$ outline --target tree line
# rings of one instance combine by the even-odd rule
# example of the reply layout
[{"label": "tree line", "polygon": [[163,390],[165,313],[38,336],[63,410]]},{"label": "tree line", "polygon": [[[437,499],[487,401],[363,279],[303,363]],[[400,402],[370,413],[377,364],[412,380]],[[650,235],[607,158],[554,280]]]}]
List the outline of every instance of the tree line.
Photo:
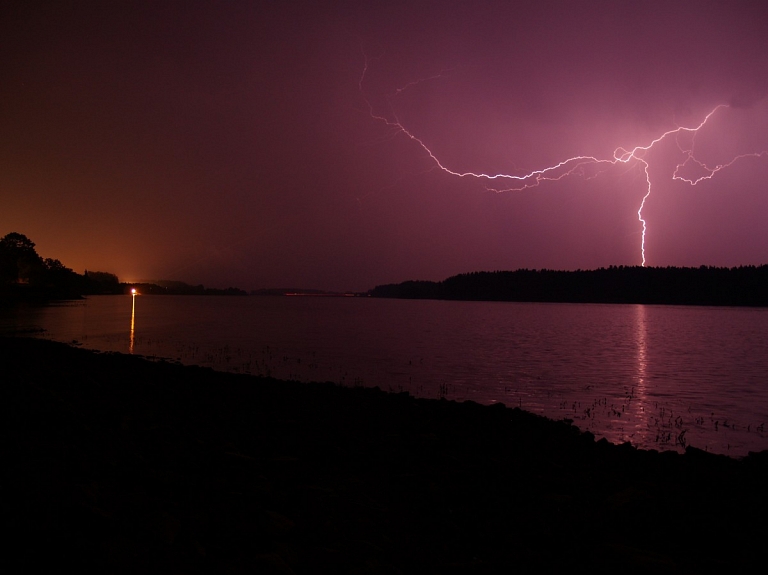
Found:
[{"label": "tree line", "polygon": [[116,275],[108,272],[85,270],[84,274],[79,274],[64,265],[57,259],[43,258],[37,253],[34,243],[27,236],[13,231],[0,239],[0,304],[21,301],[43,301],[66,299],[74,299],[87,295],[128,293],[132,287],[145,294],[182,295],[248,295],[244,290],[230,287],[225,289],[206,288],[202,285],[191,285],[178,281],[161,281],[154,283],[129,284],[120,282]]},{"label": "tree line", "polygon": [[69,299],[88,294],[111,293],[121,293],[117,276],[104,272],[97,272],[78,274],[56,259],[40,257],[35,248],[35,243],[23,234],[12,232],[0,238],[0,296],[5,303],[20,300],[36,300],[43,301],[55,299]]},{"label": "tree line", "polygon": [[768,306],[768,265],[726,268],[707,266],[697,267],[663,267],[613,266],[591,270],[561,271],[543,269],[539,270],[522,269],[515,271],[474,272],[453,276],[441,281],[409,281],[378,286],[368,292],[371,297],[495,301],[596,303],[621,303],[740,306]]}]

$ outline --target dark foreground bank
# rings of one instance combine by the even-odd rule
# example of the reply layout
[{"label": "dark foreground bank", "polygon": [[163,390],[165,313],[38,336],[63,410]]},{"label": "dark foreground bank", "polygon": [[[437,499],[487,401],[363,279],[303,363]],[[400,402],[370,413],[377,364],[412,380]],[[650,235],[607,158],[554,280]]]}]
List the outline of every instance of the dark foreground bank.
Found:
[{"label": "dark foreground bank", "polygon": [[24,563],[23,572],[88,570],[106,573],[503,573],[557,570],[672,573],[730,571],[762,565],[768,526],[768,453],[737,460],[690,450],[684,455],[650,452],[596,442],[573,427],[513,409],[419,399],[372,390],[273,381],[111,354],[98,354],[43,340],[0,338],[0,375],[4,421],[2,476],[3,518],[14,534],[6,543],[5,560]]}]

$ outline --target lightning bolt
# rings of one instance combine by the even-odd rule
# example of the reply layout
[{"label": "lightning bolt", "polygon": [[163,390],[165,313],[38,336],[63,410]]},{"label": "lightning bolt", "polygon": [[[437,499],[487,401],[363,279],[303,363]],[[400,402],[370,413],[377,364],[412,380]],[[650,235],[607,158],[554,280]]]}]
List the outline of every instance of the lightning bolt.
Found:
[{"label": "lightning bolt", "polygon": [[[444,71],[431,77],[409,82],[387,97],[389,116],[376,112],[364,89],[364,84],[369,64],[367,56],[363,53],[364,65],[358,84],[360,93],[367,106],[371,118],[385,125],[392,130],[392,137],[401,133],[418,145],[427,155],[436,168],[455,177],[504,182],[509,184],[496,187],[485,187],[488,191],[497,193],[516,192],[540,186],[543,182],[555,182],[571,176],[581,176],[587,179],[594,178],[612,166],[634,163],[641,165],[645,176],[646,190],[637,211],[637,216],[642,228],[640,248],[641,264],[644,268],[646,264],[645,246],[647,229],[647,223],[643,216],[643,210],[652,190],[652,183],[649,162],[646,158],[647,153],[655,146],[672,137],[676,139],[678,148],[686,158],[676,166],[671,180],[678,180],[694,186],[703,180],[709,180],[716,174],[744,158],[768,156],[768,150],[737,155],[725,163],[711,166],[697,159],[695,152],[696,135],[709,121],[712,116],[724,109],[729,108],[728,104],[719,104],[710,111],[699,124],[691,127],[682,126],[666,131],[646,145],[639,145],[629,149],[617,146],[611,158],[600,158],[593,156],[573,156],[555,164],[520,175],[501,173],[493,174],[468,171],[457,171],[443,164],[424,141],[401,123],[392,104],[392,99],[410,88],[423,82],[442,78]],[[697,177],[684,177],[681,172],[693,168],[704,174]],[[680,135],[690,134],[690,144],[687,148],[680,143]],[[591,176],[587,176],[587,166],[597,167],[598,171]]]}]

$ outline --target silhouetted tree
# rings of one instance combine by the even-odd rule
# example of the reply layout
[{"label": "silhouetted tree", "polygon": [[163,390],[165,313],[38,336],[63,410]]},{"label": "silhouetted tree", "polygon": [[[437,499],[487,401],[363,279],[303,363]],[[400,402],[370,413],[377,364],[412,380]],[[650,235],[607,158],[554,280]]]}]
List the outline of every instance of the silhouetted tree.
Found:
[{"label": "silhouetted tree", "polygon": [[35,285],[41,281],[45,270],[45,265],[41,257],[37,254],[34,243],[27,236],[13,231],[0,239],[0,282],[4,284],[26,284]]},{"label": "silhouetted tree", "polygon": [[85,270],[84,274],[85,278],[86,293],[93,294],[115,294],[122,293],[123,289],[119,282],[118,277],[114,274],[106,272],[92,271]]},{"label": "silhouetted tree", "polygon": [[65,299],[77,297],[83,294],[85,290],[85,278],[71,269],[66,267],[57,259],[46,258],[44,261],[45,271],[45,279],[44,288],[45,292],[48,297]]},{"label": "silhouetted tree", "polygon": [[85,278],[64,265],[57,259],[48,258],[44,259],[37,254],[34,243],[27,236],[13,231],[0,239],[0,293],[5,301],[12,302],[20,299],[25,300],[43,301],[51,299],[63,299],[76,298],[85,293]]}]

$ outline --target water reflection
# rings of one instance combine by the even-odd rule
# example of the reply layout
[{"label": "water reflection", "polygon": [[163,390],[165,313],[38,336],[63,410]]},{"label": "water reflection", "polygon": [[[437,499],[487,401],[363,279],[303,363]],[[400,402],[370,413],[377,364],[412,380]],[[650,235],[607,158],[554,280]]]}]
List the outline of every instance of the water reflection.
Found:
[{"label": "water reflection", "polygon": [[647,310],[645,305],[634,305],[634,312],[635,332],[636,366],[635,384],[630,392],[628,399],[628,407],[637,423],[635,427],[637,433],[648,428],[648,416],[646,412],[647,398],[648,359],[647,354]]},{"label": "water reflection", "polygon": [[33,334],[44,331],[40,326],[41,322],[42,308],[22,302],[17,305],[9,306],[0,306],[0,335],[5,336],[13,336]]},{"label": "water reflection", "polygon": [[135,305],[136,297],[137,293],[135,289],[131,289],[132,299],[132,303],[131,322],[130,326],[129,349],[129,353],[132,354],[134,353],[135,331]]}]

